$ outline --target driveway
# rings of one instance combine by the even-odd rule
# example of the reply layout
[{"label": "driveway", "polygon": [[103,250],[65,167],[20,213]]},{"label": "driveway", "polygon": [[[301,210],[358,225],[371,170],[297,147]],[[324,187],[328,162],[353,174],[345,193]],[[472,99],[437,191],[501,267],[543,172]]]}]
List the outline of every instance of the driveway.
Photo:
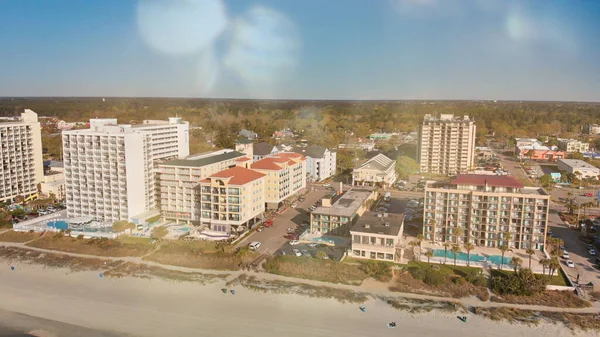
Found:
[{"label": "driveway", "polygon": [[236,247],[242,247],[247,245],[252,242],[257,241],[262,244],[258,251],[262,253],[273,254],[286,244],[288,240],[284,237],[287,233],[287,229],[291,228],[296,232],[303,223],[307,223],[311,220],[308,212],[308,208],[318,202],[326,194],[331,190],[316,190],[305,195],[305,200],[299,203],[296,208],[290,208],[282,214],[277,215],[274,219],[273,226],[263,228],[262,232],[255,232],[237,244]]},{"label": "driveway", "polygon": [[277,251],[277,254],[283,254],[292,256],[294,255],[292,251],[295,249],[299,250],[303,256],[316,257],[317,251],[324,251],[330,259],[340,261],[344,254],[348,249],[344,247],[338,247],[330,246],[323,244],[314,245],[304,244],[293,245],[285,244]]},{"label": "driveway", "polygon": [[565,249],[569,252],[569,258],[575,263],[575,268],[568,268],[566,265],[566,260],[561,257],[561,263],[564,269],[571,280],[576,280],[579,273],[580,278],[580,284],[592,282],[597,285],[600,284],[600,271],[594,267],[594,262],[597,256],[590,256],[585,244],[579,240],[580,232],[568,228],[562,221],[558,215],[558,213],[551,210],[549,217],[548,226],[555,236],[563,240],[565,245]]}]

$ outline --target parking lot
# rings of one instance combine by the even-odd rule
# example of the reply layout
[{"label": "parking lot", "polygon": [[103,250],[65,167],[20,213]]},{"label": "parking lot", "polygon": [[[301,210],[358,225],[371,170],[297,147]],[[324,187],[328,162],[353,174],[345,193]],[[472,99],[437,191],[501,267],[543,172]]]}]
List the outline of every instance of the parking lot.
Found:
[{"label": "parking lot", "polygon": [[331,190],[323,190],[319,189],[305,195],[303,202],[299,202],[296,208],[290,208],[282,214],[276,216],[273,220],[273,225],[270,227],[264,227],[261,232],[256,231],[235,246],[242,247],[256,241],[261,242],[261,246],[257,251],[268,254],[274,254],[287,244],[288,239],[284,238],[288,233],[288,228],[291,228],[293,232],[300,234],[308,226],[302,224],[308,224],[310,217],[307,211],[309,207],[313,205]]},{"label": "parking lot", "polygon": [[577,275],[579,275],[579,283],[582,284],[592,282],[597,285],[600,285],[600,272],[595,265],[595,261],[599,256],[593,256],[589,254],[586,244],[579,239],[581,232],[568,228],[563,222],[556,211],[551,211],[550,213],[548,226],[554,236],[564,240],[565,249],[569,252],[569,259],[573,261],[575,266],[573,269],[566,266],[566,259],[561,257],[561,263],[569,278],[574,281],[577,279]]}]

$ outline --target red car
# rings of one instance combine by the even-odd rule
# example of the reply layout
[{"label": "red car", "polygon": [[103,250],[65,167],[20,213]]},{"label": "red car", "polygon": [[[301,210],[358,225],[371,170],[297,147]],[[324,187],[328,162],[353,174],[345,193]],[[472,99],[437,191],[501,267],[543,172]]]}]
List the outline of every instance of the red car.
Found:
[{"label": "red car", "polygon": [[587,197],[593,197],[593,194],[588,192],[589,193],[584,193],[584,196]]},{"label": "red car", "polygon": [[264,226],[267,227],[271,227],[273,225],[273,221],[271,220],[267,220],[264,222]]},{"label": "red car", "polygon": [[286,235],[283,237],[290,240],[298,240],[299,236],[299,235],[295,233],[291,233]]}]

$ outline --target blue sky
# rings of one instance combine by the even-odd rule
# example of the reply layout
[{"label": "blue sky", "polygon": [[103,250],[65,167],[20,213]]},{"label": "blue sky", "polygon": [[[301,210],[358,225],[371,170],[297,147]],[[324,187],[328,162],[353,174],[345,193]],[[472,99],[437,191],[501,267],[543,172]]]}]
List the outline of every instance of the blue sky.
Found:
[{"label": "blue sky", "polygon": [[116,0],[0,0],[0,96],[137,96],[322,99],[483,99],[600,101],[600,1],[592,0],[290,0],[156,0],[138,1]]}]

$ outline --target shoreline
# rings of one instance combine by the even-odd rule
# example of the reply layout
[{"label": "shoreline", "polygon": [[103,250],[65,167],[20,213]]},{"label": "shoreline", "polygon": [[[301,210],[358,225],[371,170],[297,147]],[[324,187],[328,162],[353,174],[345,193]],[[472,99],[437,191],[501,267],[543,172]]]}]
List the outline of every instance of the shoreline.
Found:
[{"label": "shoreline", "polygon": [[[455,317],[460,313],[437,310],[415,313],[396,309],[382,300],[371,295],[362,306],[368,307],[365,313],[358,310],[358,304],[342,303],[335,299],[328,299],[297,294],[264,292],[236,285],[236,295],[223,294],[220,289],[226,287],[226,280],[222,279],[206,284],[183,281],[167,281],[163,279],[126,276],[115,278],[107,276],[100,278],[97,271],[74,271],[63,268],[48,268],[35,263],[17,265],[16,271],[11,271],[5,259],[0,259],[0,277],[3,281],[0,285],[0,309],[99,330],[137,335],[182,335],[209,333],[213,335],[247,335],[249,327],[267,336],[284,333],[291,336],[324,335],[349,336],[386,335],[396,330],[386,328],[386,322],[395,321],[403,331],[424,334],[442,333],[452,336],[479,336],[482,330],[489,336],[503,336],[509,331],[530,336],[567,336],[583,334],[569,329],[561,323],[554,324],[543,322],[537,325],[531,325],[492,321],[479,315],[467,314],[469,323],[462,323]],[[407,299],[398,294],[397,299]],[[172,328],[179,332],[174,334]]]}]

